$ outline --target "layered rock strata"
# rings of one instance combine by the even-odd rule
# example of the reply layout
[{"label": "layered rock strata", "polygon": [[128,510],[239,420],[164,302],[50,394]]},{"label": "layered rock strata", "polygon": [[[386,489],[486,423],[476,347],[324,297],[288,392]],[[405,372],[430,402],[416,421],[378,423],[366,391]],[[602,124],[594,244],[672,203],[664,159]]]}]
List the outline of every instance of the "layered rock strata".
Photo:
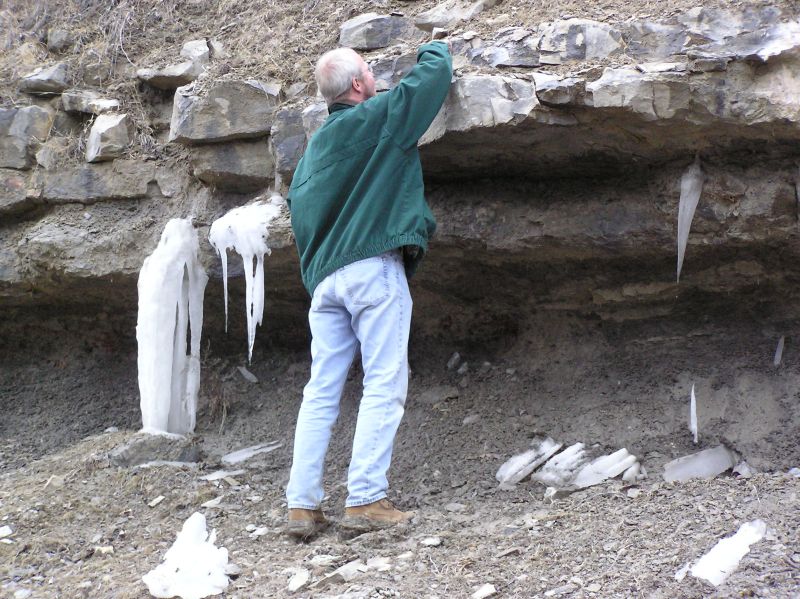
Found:
[{"label": "layered rock strata", "polygon": [[[696,9],[667,22],[632,22],[617,25],[579,19],[500,29],[491,39],[467,31],[453,38],[455,77],[446,103],[420,144],[431,203],[441,226],[417,282],[421,302],[475,303],[492,293],[493,310],[508,311],[521,304],[625,319],[653,316],[674,308],[675,298],[737,293],[755,299],[760,291],[789,298],[798,270],[797,226],[800,197],[800,21],[774,8],[751,8],[738,13]],[[38,166],[36,158],[60,109],[90,120],[97,113],[119,115],[114,106],[97,104],[111,94],[38,87],[37,93],[63,93],[59,104],[30,94],[31,107],[0,111],[0,305],[70,301],[109,292],[103,280],[128,281],[126,290],[106,299],[133,311],[130,285],[168,218],[194,216],[202,240],[211,221],[232,206],[244,204],[273,187],[285,190],[307,141],[326,116],[324,102],[272,81],[199,79],[187,85],[143,77],[146,84],[175,90],[168,141],[185,151],[191,164],[150,162],[127,155],[104,164],[59,167],[56,160]],[[286,281],[270,291],[282,318],[301,320],[304,301],[287,214],[269,235],[274,251],[267,265],[273,280]],[[680,285],[675,282],[676,228],[681,174],[698,155],[706,180],[692,224]],[[370,15],[346,25],[341,35],[361,35],[357,46],[373,48],[414,38],[411,18]],[[385,54],[368,55],[380,87],[391,88],[414,64],[414,47],[401,44]],[[205,40],[183,53],[193,66],[215,58]],[[201,242],[204,263],[215,278],[219,275],[210,245]],[[19,89],[34,92],[26,78]],[[366,33],[354,27],[371,23]]]}]

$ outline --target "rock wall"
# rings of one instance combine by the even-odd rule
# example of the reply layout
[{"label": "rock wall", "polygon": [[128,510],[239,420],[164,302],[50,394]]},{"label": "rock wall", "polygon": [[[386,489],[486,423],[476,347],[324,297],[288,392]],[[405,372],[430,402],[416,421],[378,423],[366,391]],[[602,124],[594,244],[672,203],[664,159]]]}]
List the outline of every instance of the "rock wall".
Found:
[{"label": "rock wall", "polygon": [[[607,319],[649,318],[731,300],[761,307],[770,298],[764,319],[793,319],[800,207],[800,19],[790,8],[760,6],[741,10],[694,9],[661,21],[632,20],[616,23],[571,18],[521,27],[479,21],[493,1],[431,9],[411,16],[364,14],[341,24],[341,41],[366,50],[380,89],[391,89],[415,62],[415,47],[434,28],[460,28],[452,34],[455,74],[447,102],[420,144],[430,202],[441,227],[415,284],[417,303],[432,305],[415,325],[427,331],[443,330],[448,305],[464,316],[453,336],[478,338],[486,331],[474,323],[511,328],[520,308],[570,311]],[[306,83],[212,77],[212,65],[231,51],[215,39],[184,43],[174,64],[132,72],[146,105],[127,113],[112,89],[71,75],[53,43],[52,61],[18,79],[13,104],[0,109],[0,306],[19,315],[32,308],[93,303],[118,313],[135,314],[137,273],[169,218],[192,216],[203,241],[213,219],[274,189],[285,191],[309,137],[327,116],[324,105]],[[287,213],[269,234],[274,251],[267,263],[267,309],[272,320],[302,328],[307,299],[300,282]],[[681,175],[698,156],[705,182],[691,229],[680,283],[675,283],[676,235]],[[203,261],[213,278],[206,295],[218,294],[220,269],[209,243],[202,243]],[[65,157],[67,145],[77,138],[79,151]],[[480,22],[480,33],[466,29]]]}]

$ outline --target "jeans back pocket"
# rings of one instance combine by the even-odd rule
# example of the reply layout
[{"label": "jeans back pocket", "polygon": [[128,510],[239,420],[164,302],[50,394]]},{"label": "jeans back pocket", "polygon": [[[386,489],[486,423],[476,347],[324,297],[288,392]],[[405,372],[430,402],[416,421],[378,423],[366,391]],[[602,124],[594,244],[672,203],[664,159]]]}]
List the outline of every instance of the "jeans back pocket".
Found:
[{"label": "jeans back pocket", "polygon": [[385,255],[380,255],[355,262],[341,268],[339,272],[345,287],[347,299],[355,305],[375,305],[385,300],[390,294],[389,276],[390,258]]}]

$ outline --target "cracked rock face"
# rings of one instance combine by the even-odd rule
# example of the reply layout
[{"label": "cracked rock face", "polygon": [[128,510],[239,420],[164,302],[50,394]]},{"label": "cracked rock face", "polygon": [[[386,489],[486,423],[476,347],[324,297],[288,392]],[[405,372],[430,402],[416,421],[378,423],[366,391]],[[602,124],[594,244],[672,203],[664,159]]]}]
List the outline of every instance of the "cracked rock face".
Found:
[{"label": "cracked rock face", "polygon": [[[420,302],[480,305],[491,290],[493,310],[513,310],[519,303],[619,319],[657,316],[671,311],[676,293],[735,295],[757,302],[758,285],[769,286],[776,297],[790,297],[800,250],[796,233],[800,192],[800,21],[774,8],[754,6],[738,12],[696,9],[664,22],[605,23],[573,18],[523,27],[505,27],[486,37],[468,32],[453,38],[455,75],[447,101],[419,144],[428,192],[440,228],[416,281]],[[200,229],[231,208],[249,202],[271,186],[285,191],[309,139],[327,117],[327,107],[301,85],[290,86],[285,97],[279,83],[202,79],[176,89],[169,131],[170,142],[186,145],[192,167],[116,158],[103,164],[61,167],[42,143],[56,128],[49,104],[0,111],[0,256],[0,301],[19,302],[26,288],[37,288],[36,302],[79,297],[109,275],[131,284],[168,218],[192,216]],[[416,46],[401,45],[421,34],[409,18],[372,14],[355,18],[342,25],[342,40],[361,48],[399,47],[368,55],[379,89],[390,89],[414,66]],[[269,237],[274,250],[267,267],[286,284],[271,291],[284,319],[301,318],[306,307],[287,215]],[[680,285],[675,283],[677,218],[681,176],[697,155],[701,160],[705,180],[688,237]],[[96,104],[109,94],[71,90],[59,102],[74,117],[100,111]],[[184,53],[193,69],[219,53],[203,39]],[[204,263],[214,278],[220,276],[212,251],[203,246]],[[173,90],[180,81],[149,78],[148,84]],[[97,223],[108,223],[122,223],[104,238]]]}]

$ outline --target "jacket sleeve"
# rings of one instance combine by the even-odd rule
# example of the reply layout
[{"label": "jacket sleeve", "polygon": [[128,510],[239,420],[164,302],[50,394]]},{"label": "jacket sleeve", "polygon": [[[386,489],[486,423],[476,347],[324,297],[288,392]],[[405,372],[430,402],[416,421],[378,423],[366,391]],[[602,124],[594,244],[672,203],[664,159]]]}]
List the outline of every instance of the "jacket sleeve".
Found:
[{"label": "jacket sleeve", "polygon": [[417,63],[395,88],[389,92],[386,128],[397,144],[405,150],[415,145],[429,127],[447,97],[452,76],[452,60],[446,43],[437,41],[425,44],[419,48],[417,55]]}]

